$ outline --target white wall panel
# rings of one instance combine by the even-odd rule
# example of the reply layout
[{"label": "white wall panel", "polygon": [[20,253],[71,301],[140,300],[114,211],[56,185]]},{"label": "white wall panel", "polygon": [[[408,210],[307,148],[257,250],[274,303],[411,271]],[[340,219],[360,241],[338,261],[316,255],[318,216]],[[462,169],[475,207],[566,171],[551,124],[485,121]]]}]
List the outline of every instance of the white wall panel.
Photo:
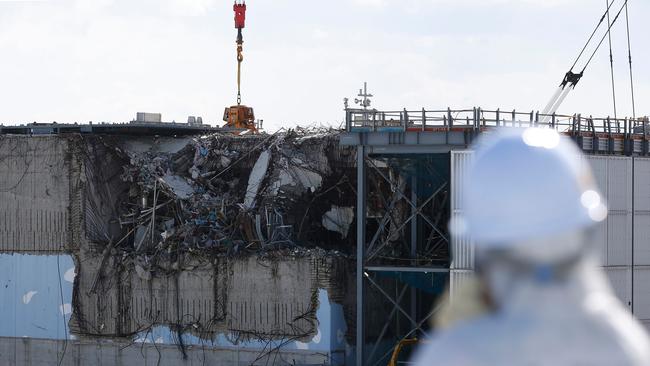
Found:
[{"label": "white wall panel", "polygon": [[640,214],[636,213],[634,217],[634,265],[650,265],[650,215],[646,214]]},{"label": "white wall panel", "polygon": [[608,157],[607,164],[608,164],[607,171],[608,171],[607,196],[608,206],[610,211],[631,211],[632,207],[632,158],[626,157]]},{"label": "white wall panel", "polygon": [[[615,156],[585,156],[591,167],[598,186],[607,199],[609,213],[606,222],[606,228],[599,227],[594,239],[603,264],[610,266],[624,266],[631,265],[632,255],[632,184],[633,180],[632,175],[632,158]],[[605,240],[606,246],[602,247]],[[606,247],[604,255],[602,251]]]},{"label": "white wall panel", "polygon": [[[453,269],[473,269],[475,265],[475,250],[473,242],[466,235],[452,235],[451,259],[450,268]],[[454,213],[452,220],[458,220],[460,216],[460,213]]]},{"label": "white wall panel", "polygon": [[[585,160],[592,170],[597,185],[602,193],[606,195],[607,189],[607,157],[603,156],[586,156]],[[606,220],[597,227],[596,232],[593,238],[597,253],[600,259],[600,263],[603,265],[607,265],[607,254],[608,232],[608,222]]]},{"label": "white wall panel", "polygon": [[614,292],[618,298],[627,309],[631,310],[632,294],[631,271],[631,267],[605,267],[604,269]]},{"label": "white wall panel", "polygon": [[615,212],[610,212],[607,221],[608,228],[607,231],[608,238],[607,253],[607,259],[606,264],[609,266],[624,266],[631,265],[632,255],[632,225],[631,214]]},{"label": "white wall panel", "polygon": [[650,159],[646,158],[634,158],[634,201],[635,211],[641,211],[650,212]]},{"label": "white wall panel", "polygon": [[451,207],[452,211],[459,211],[463,209],[463,195],[462,186],[465,182],[466,173],[474,152],[465,150],[466,151],[451,151],[451,185],[452,189],[451,194]]},{"label": "white wall panel", "polygon": [[604,156],[586,156],[586,160],[587,160],[592,170],[597,185],[600,189],[603,194],[607,195],[607,183],[608,173],[607,174],[608,165],[607,167],[608,157]]},{"label": "white wall panel", "polygon": [[[586,156],[584,161],[591,166],[597,184],[607,200],[609,209],[608,219],[597,227],[593,243],[600,257],[606,273],[618,298],[629,308],[633,298],[635,315],[641,319],[645,319],[650,330],[650,158],[634,158],[615,156]],[[467,270],[474,267],[474,254],[472,242],[467,238],[452,238],[452,251],[454,257],[451,268],[450,281],[451,290],[456,289],[472,274]],[[468,151],[452,152],[452,200],[451,204],[452,216],[456,217],[462,214],[463,200],[461,188],[465,178],[465,170],[470,161],[472,153]],[[633,257],[635,265],[643,265],[648,267],[635,268],[633,278],[631,266]]]},{"label": "white wall panel", "polygon": [[634,290],[634,313],[637,318],[642,319],[650,319],[650,267],[636,267],[634,271],[633,292]]},{"label": "white wall panel", "polygon": [[650,159],[646,158],[634,158],[634,265],[650,265]]},{"label": "white wall panel", "polygon": [[597,255],[599,259],[599,264],[606,265],[607,261],[607,244],[608,238],[607,234],[608,224],[607,220],[604,220],[596,226],[594,234],[592,237],[592,244]]},{"label": "white wall panel", "polygon": [[[451,210],[452,222],[456,219],[460,218],[463,212],[463,194],[462,187],[465,182],[467,168],[471,161],[472,155],[472,151],[451,151]],[[462,236],[452,235],[451,242],[451,259],[450,268],[455,269],[470,269],[474,268],[474,245],[468,237]]]},{"label": "white wall panel", "polygon": [[475,275],[474,271],[468,270],[451,270],[450,273],[449,287],[450,297],[450,302],[453,307],[454,302],[458,301],[459,290],[469,282],[473,280]]}]

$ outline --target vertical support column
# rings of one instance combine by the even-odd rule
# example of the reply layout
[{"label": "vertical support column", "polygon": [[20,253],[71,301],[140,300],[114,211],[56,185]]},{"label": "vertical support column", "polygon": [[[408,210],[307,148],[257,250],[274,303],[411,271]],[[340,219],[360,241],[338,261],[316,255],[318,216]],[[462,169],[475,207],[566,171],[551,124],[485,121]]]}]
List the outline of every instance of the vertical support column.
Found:
[{"label": "vertical support column", "polygon": [[375,132],[377,131],[376,114],[376,112],[373,112],[372,117],[372,131]]},{"label": "vertical support column", "polygon": [[356,366],[363,366],[363,346],[365,341],[364,316],[363,318],[364,308],[364,273],[366,230],[366,174],[365,157],[366,151],[362,144],[357,147],[357,244],[356,277]]},{"label": "vertical support column", "polygon": [[631,233],[632,237],[631,252],[631,268],[630,283],[631,281],[630,289],[631,287],[630,296],[630,312],[634,315],[634,283],[635,263],[635,259],[634,255],[635,251],[635,244],[636,238],[635,231],[635,218],[636,214],[635,201],[636,200],[635,193],[636,178],[635,173],[635,162],[636,158],[632,157],[631,170],[632,168],[631,181],[631,189],[632,193],[631,208],[632,215],[631,216],[631,223],[632,229]]},{"label": "vertical support column", "polygon": [[[418,186],[417,175],[413,175],[411,179],[411,200],[413,204],[411,207],[411,214],[412,218],[411,220],[410,251],[411,262],[413,267],[417,267],[416,254],[417,254],[418,222],[417,208],[418,204],[417,200],[418,196],[417,192]],[[416,299],[417,295],[415,286],[411,286],[410,293],[410,314],[412,321],[412,326],[417,328],[416,318],[417,320],[417,312]]]},{"label": "vertical support column", "polygon": [[352,121],[351,114],[350,110],[349,110],[346,108],[346,129],[349,133],[352,129],[352,125],[351,123]]},{"label": "vertical support column", "polygon": [[422,131],[424,132],[426,129],[426,112],[424,108],[422,108]]},{"label": "vertical support column", "polygon": [[643,156],[649,155],[648,154],[648,134],[646,130],[646,127],[648,124],[649,123],[644,120],[640,121],[643,125],[643,140],[641,140],[643,143],[643,148],[640,150],[643,152]]},{"label": "vertical support column", "polygon": [[552,128],[555,129],[556,125],[556,114],[557,113],[553,112],[552,117]]}]

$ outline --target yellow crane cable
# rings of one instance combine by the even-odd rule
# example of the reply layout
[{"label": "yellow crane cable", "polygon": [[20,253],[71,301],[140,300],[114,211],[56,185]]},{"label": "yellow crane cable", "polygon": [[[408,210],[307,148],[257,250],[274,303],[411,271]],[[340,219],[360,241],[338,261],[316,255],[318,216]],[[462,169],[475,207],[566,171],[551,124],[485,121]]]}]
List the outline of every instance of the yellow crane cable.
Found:
[{"label": "yellow crane cable", "polygon": [[243,56],[242,52],[243,48],[241,43],[238,43],[237,48],[237,59],[238,63],[237,74],[237,85],[238,89],[237,96],[237,105],[240,105],[241,103],[240,82],[241,84],[241,64],[243,60]]}]

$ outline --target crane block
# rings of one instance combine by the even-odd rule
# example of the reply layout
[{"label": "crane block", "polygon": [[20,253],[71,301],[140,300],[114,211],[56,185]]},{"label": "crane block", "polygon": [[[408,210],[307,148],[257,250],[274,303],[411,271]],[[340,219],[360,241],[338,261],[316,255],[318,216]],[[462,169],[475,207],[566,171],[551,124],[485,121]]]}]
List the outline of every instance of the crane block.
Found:
[{"label": "crane block", "polygon": [[240,29],[244,28],[245,26],[245,17],[246,5],[245,3],[239,4],[236,1],[234,5],[233,4],[233,9],[235,13],[235,28]]}]

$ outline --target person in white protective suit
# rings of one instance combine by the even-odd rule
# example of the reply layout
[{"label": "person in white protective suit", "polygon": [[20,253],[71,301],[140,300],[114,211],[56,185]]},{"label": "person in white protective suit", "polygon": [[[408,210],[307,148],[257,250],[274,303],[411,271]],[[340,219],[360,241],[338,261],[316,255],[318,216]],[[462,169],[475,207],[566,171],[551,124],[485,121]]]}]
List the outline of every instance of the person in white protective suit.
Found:
[{"label": "person in white protective suit", "polygon": [[453,235],[467,235],[473,240],[476,250],[476,271],[482,294],[474,297],[482,301],[483,314],[457,321],[447,328],[433,333],[431,342],[420,345],[413,360],[416,366],[446,365],[650,365],[650,341],[643,328],[615,297],[592,247],[594,227],[607,217],[606,204],[596,185],[588,165],[572,141],[552,130],[529,128],[497,131],[481,137],[467,172],[467,181],[460,195],[464,214],[459,220],[449,223]]}]

